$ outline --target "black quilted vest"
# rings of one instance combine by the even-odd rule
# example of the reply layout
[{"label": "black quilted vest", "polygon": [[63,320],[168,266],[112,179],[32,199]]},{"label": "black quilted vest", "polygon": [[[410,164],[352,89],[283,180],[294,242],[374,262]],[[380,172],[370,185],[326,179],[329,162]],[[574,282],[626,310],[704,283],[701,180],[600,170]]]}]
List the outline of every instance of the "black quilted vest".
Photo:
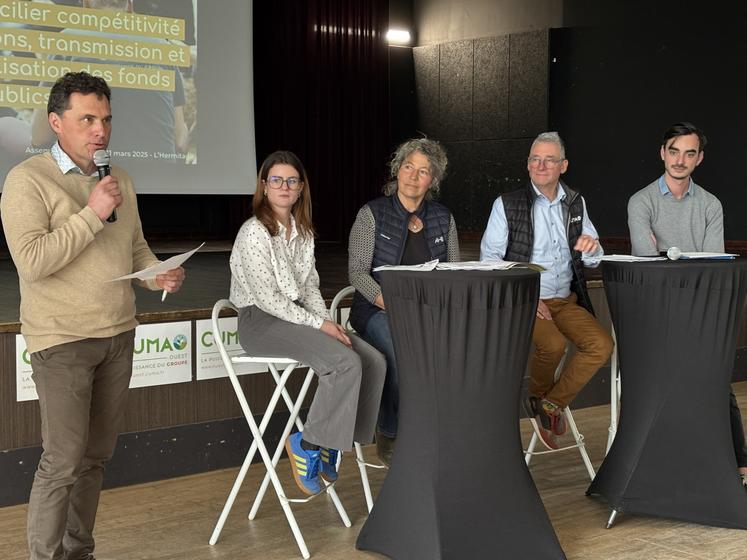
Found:
[{"label": "black quilted vest", "polygon": [[[397,265],[401,263],[408,232],[407,228],[410,212],[402,206],[399,197],[395,194],[378,198],[368,203],[375,222],[375,239],[372,269],[384,265]],[[426,241],[432,259],[446,260],[448,237],[451,215],[446,207],[436,202],[424,200],[415,213],[423,222]],[[367,300],[356,290],[353,300],[349,322],[358,333],[364,333],[369,318],[380,309]],[[380,283],[379,273],[373,271],[371,274],[375,281]]]},{"label": "black quilted vest", "polygon": [[[501,195],[508,224],[508,243],[504,259],[510,261],[529,262],[531,258],[533,245],[533,205],[537,195],[529,183],[526,187]],[[581,252],[573,249],[579,237],[582,233],[583,217],[583,206],[582,197],[562,182],[561,184],[567,196],[561,202],[568,243],[572,258],[571,262],[573,277],[570,288],[577,295],[579,304],[593,314],[593,310],[587,289]]]}]

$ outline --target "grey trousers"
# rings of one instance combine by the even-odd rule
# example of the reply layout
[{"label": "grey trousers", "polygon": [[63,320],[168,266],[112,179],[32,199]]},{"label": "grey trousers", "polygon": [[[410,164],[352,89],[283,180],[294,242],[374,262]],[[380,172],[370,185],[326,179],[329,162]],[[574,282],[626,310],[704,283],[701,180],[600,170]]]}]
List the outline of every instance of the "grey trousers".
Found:
[{"label": "grey trousers", "polygon": [[59,345],[31,354],[32,376],[39,397],[43,452],[35,475],[28,506],[28,541],[31,560],[76,560],[84,558],[94,550],[93,530],[104,473],[104,464],[113,454],[125,407],[132,367],[134,334],[132,330],[113,337],[83,340]]},{"label": "grey trousers", "polygon": [[386,369],[386,363],[382,354],[355,335],[350,336],[354,349],[349,348],[318,329],[288,322],[267,313],[254,306],[239,309],[238,333],[241,346],[248,354],[272,357],[288,357],[309,365],[318,376],[318,387],[304,425],[303,437],[307,442],[328,448],[344,450],[351,450],[353,442],[370,443],[373,438]]}]

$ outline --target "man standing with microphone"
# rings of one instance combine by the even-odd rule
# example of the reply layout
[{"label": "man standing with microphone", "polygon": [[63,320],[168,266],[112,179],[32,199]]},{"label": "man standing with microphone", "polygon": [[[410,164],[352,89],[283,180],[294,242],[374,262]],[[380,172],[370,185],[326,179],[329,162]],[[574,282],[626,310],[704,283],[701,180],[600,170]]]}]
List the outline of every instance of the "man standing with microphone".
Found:
[{"label": "man standing with microphone", "polygon": [[[0,208],[7,243],[19,275],[21,298],[21,331],[26,340],[40,404],[43,452],[34,479],[28,506],[28,539],[30,560],[93,560],[94,539],[92,535],[105,463],[112,456],[125,407],[132,367],[135,321],[135,296],[131,283],[106,281],[158,263],[143,237],[133,185],[128,175],[116,166],[99,179],[93,153],[108,147],[112,124],[110,89],[103,79],[81,72],[66,74],[53,85],[48,102],[48,122],[58,139],[49,152],[32,157],[12,169],[6,178]],[[185,275],[179,267],[144,283],[148,289],[178,291]],[[107,223],[116,210],[116,221]]]},{"label": "man standing with microphone", "polygon": [[[95,150],[93,157],[93,161],[98,173],[98,177],[100,181],[111,174],[110,159],[108,152],[105,150]],[[114,209],[106,221],[110,223],[115,222],[117,218],[116,213],[116,209]]]}]

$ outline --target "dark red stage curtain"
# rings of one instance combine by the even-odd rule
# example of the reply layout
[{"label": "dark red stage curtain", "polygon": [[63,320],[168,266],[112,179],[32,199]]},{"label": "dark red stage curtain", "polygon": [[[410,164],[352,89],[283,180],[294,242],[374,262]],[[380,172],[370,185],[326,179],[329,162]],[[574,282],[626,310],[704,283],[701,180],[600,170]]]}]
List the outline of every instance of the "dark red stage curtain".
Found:
[{"label": "dark red stage curtain", "polygon": [[311,183],[315,225],[320,241],[344,242],[359,207],[379,193],[383,185],[389,153],[388,54],[385,35],[388,24],[388,2],[383,0],[276,0],[254,2],[254,57],[256,138],[258,163],[275,149],[288,149],[297,153],[307,168]]}]

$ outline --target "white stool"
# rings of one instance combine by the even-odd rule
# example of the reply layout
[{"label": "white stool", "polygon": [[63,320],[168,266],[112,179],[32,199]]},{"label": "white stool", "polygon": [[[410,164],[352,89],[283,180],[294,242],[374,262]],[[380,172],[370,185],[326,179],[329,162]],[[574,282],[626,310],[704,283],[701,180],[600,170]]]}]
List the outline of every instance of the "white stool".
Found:
[{"label": "white stool", "polygon": [[[360,473],[366,503],[369,514],[373,506],[373,500],[367,471],[367,467],[378,469],[387,469],[387,465],[366,462],[363,454],[361,445],[357,442],[353,442],[356,456],[356,460]],[[349,332],[355,332],[349,322],[349,315],[343,320],[341,316],[339,321],[337,316],[340,303],[347,297],[351,296],[355,292],[355,288],[351,286],[347,286],[339,291],[333,299],[330,305],[329,311],[331,318],[334,322],[338,322]]]},{"label": "white stool", "polygon": [[[530,418],[533,431],[530,443],[525,451],[525,461],[528,467],[533,456],[565,451],[573,449],[578,449],[591,481],[595,476],[595,471],[586,450],[585,445],[584,436],[579,432],[571,411],[570,407],[566,406],[563,411],[566,421],[571,432],[575,443],[560,447],[557,449],[552,449],[545,443],[540,434],[540,429],[535,418]],[[554,374],[556,381],[559,376],[568,354],[569,348],[567,344],[565,352]],[[535,449],[538,442],[541,442],[546,449],[537,451]]]},{"label": "white stool", "polygon": [[617,342],[614,328],[612,325],[611,330],[611,334],[614,344],[613,351],[610,360],[610,425],[608,429],[608,438],[605,455],[608,453],[616,435],[619,416],[619,411],[621,392],[621,385],[619,359]]},{"label": "white stool", "polygon": [[[212,319],[214,339],[242,410],[249,426],[253,439],[252,443],[231,490],[209,541],[212,546],[216,543],[254,457],[258,450],[267,471],[248,516],[250,520],[255,518],[268,485],[271,481],[303,558],[308,559],[310,555],[289,503],[305,503],[317,496],[300,499],[291,499],[287,498],[276,472],[276,466],[283,450],[285,441],[289,435],[294,424],[302,431],[303,425],[298,417],[299,412],[314,375],[313,371],[310,367],[295,402],[284,386],[295,368],[302,365],[296,360],[285,358],[261,357],[243,355],[230,357],[225,348],[219,323],[219,316],[222,309],[237,309],[229,300],[223,299],[215,303],[212,313]],[[275,381],[276,386],[259,425],[257,424],[233,366],[240,363],[253,363],[266,364]],[[262,437],[281,396],[282,396],[290,414],[273,456],[271,458]],[[334,489],[334,484],[326,485],[326,492],[332,500],[345,526],[350,527],[351,523]],[[285,366],[281,374],[277,371],[276,365]]]}]

